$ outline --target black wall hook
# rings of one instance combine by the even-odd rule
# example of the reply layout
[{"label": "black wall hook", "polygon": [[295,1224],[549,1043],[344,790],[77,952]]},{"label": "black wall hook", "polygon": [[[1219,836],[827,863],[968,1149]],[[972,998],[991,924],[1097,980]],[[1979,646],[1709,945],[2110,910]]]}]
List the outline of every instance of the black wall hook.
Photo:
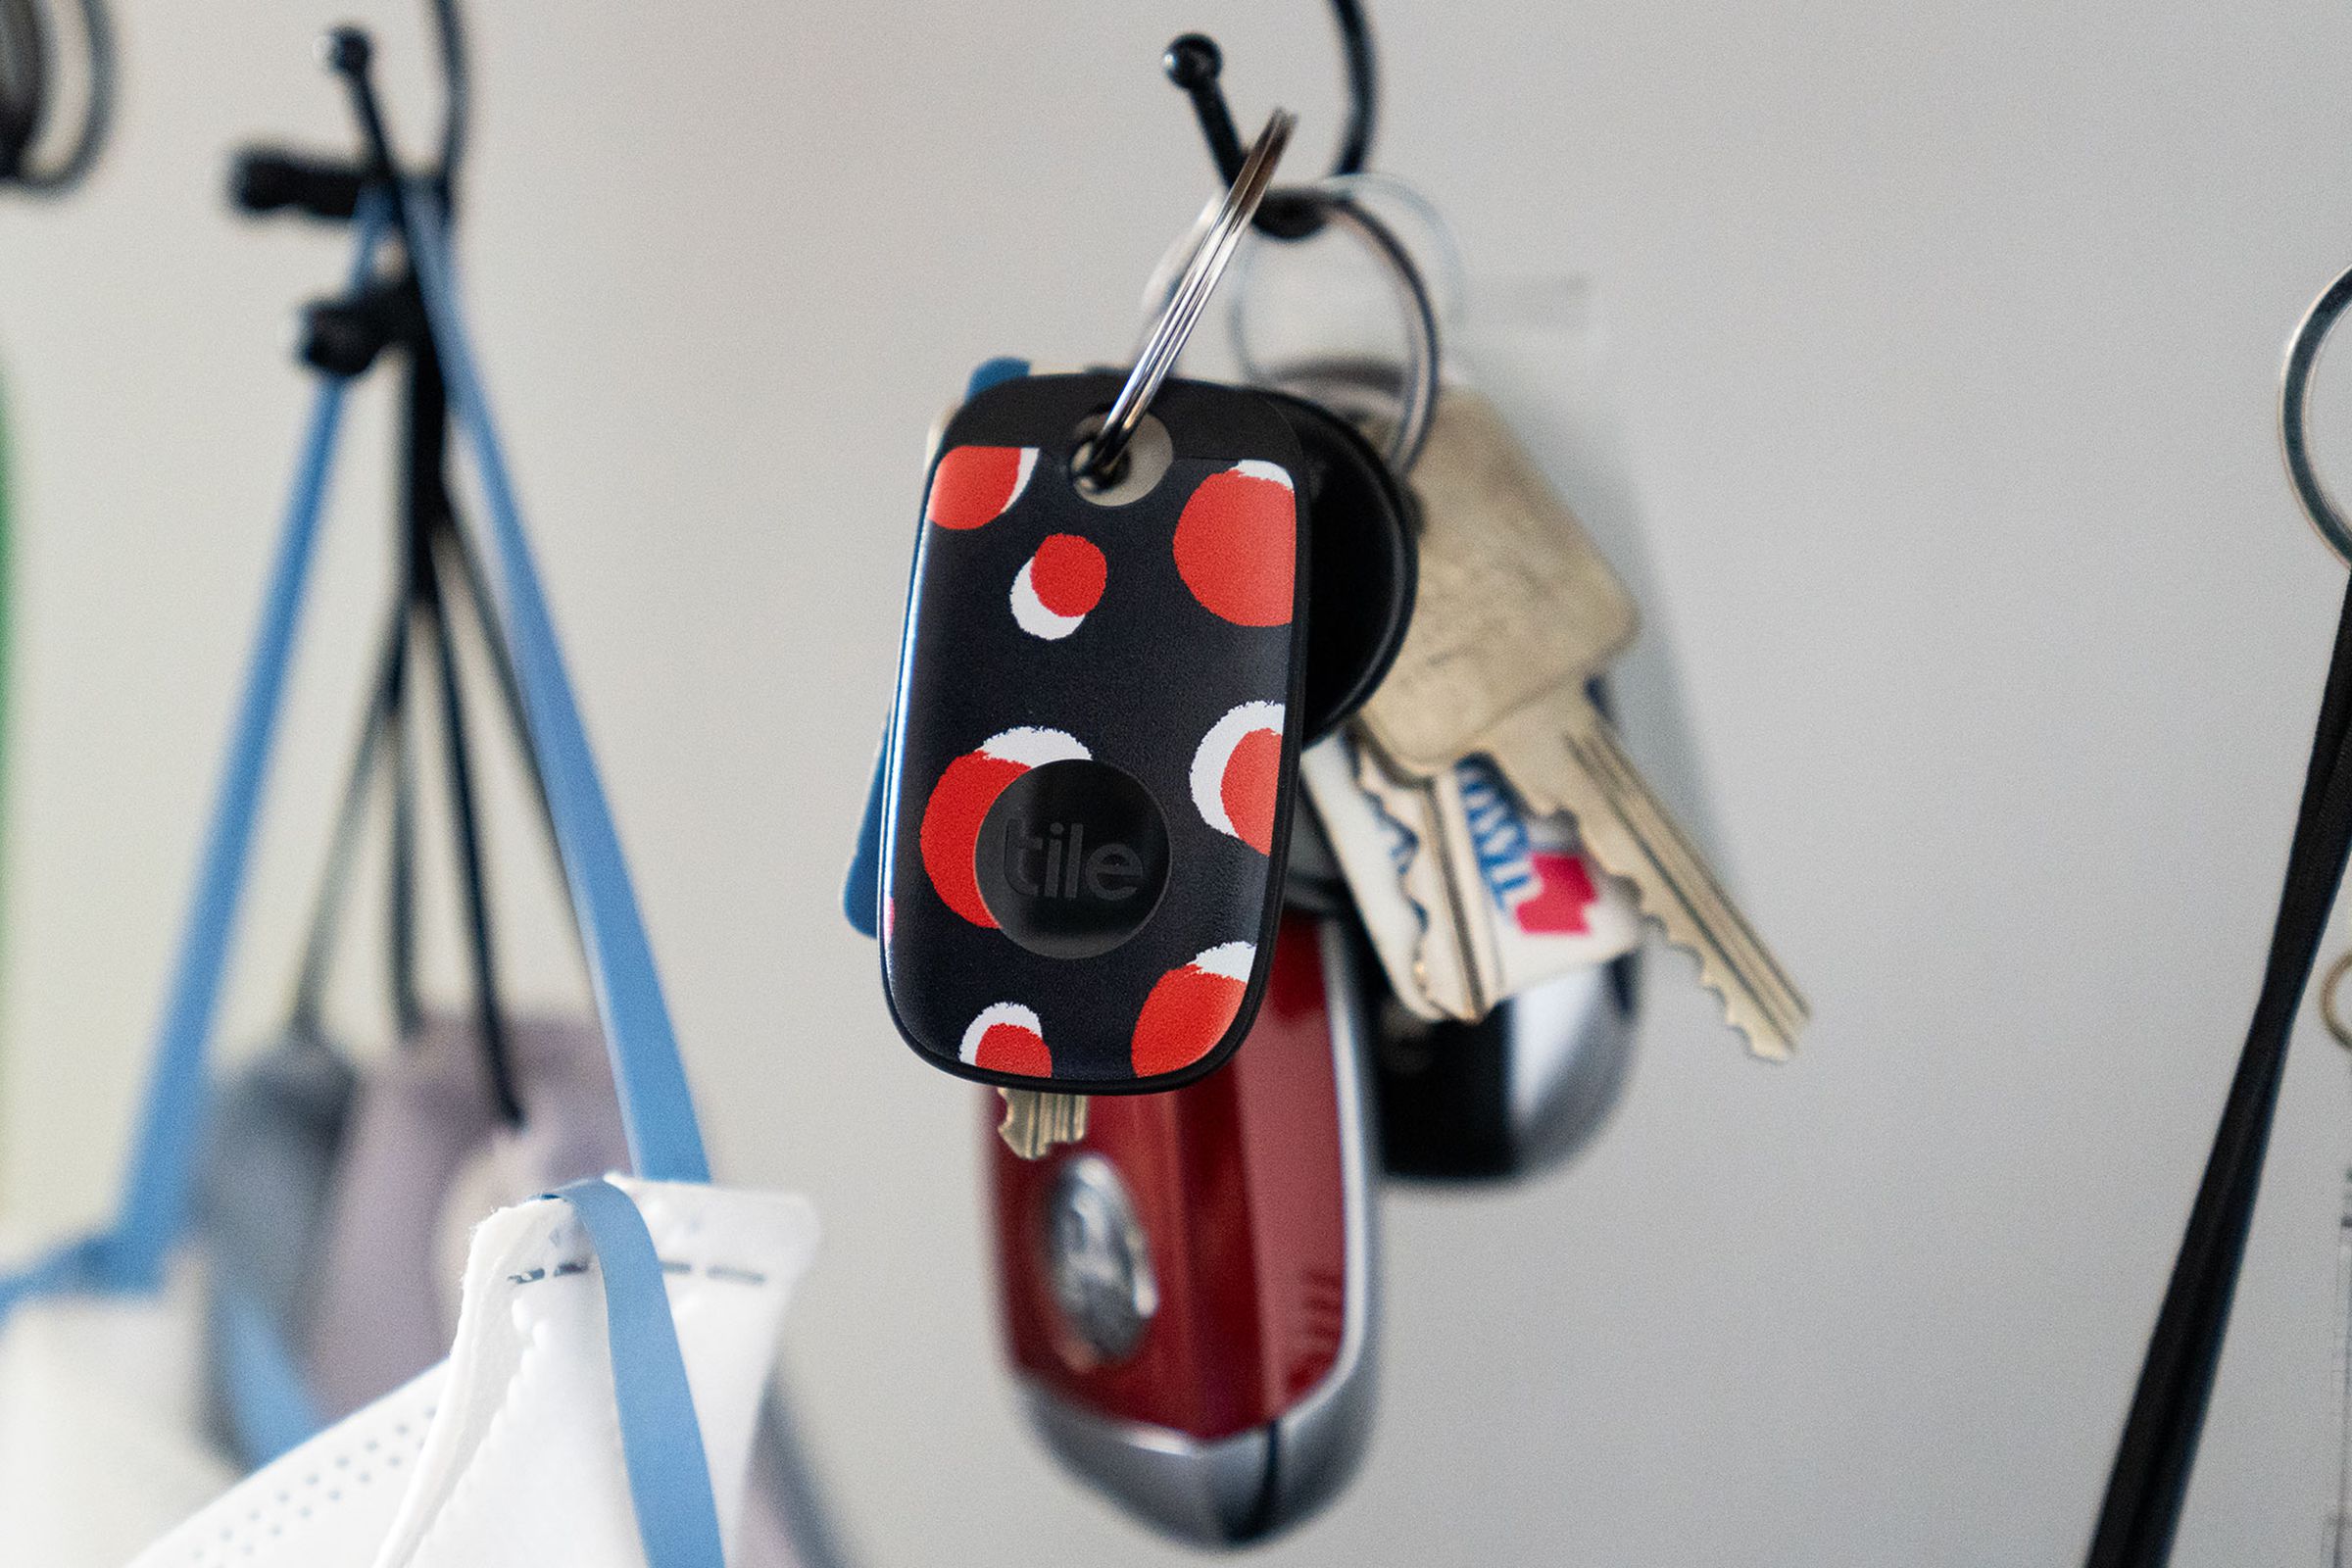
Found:
[{"label": "black wall hook", "polygon": [[[414,269],[411,194],[417,180],[400,168],[372,76],[373,47],[365,29],[341,25],[321,41],[322,62],[344,81],[361,141],[357,158],[324,158],[273,149],[248,150],[237,159],[230,187],[234,204],[251,213],[290,211],[328,220],[351,220],[367,194],[384,203],[394,231],[412,253],[408,265],[305,309],[300,357],[319,370],[345,379],[365,373],[386,351],[397,351],[403,368],[401,515],[394,624],[385,672],[386,725],[393,784],[389,966],[394,1009],[404,1034],[412,1033],[421,1016],[416,980],[409,746],[403,737],[410,662],[429,659],[443,730],[442,750],[487,1089],[504,1120],[516,1126],[523,1118],[501,997],[466,716],[444,579],[444,562],[462,562],[466,554],[448,474],[450,401]],[[433,0],[447,92],[439,163],[423,180],[445,207],[464,149],[468,109],[466,59],[455,0]],[[296,1009],[317,1007],[308,958]],[[505,665],[492,637],[493,663]]]},{"label": "black wall hook", "polygon": [[[1239,173],[1245,156],[1236,124],[1221,84],[1222,53],[1206,34],[1188,33],[1172,41],[1162,59],[1167,77],[1189,96],[1219,174],[1229,185]],[[1347,121],[1331,173],[1342,176],[1361,172],[1368,160],[1376,128],[1378,89],[1377,60],[1367,19],[1359,0],[1332,0],[1346,66],[1348,104]],[[1255,227],[1272,238],[1301,240],[1320,231],[1326,222],[1319,205],[1277,190],[1269,193],[1255,220]]]},{"label": "black wall hook", "polygon": [[[330,30],[320,47],[326,63],[350,83],[362,136],[362,156],[316,155],[270,146],[250,147],[235,157],[230,177],[230,198],[239,209],[257,214],[290,211],[332,221],[347,221],[354,216],[362,188],[372,178],[388,177],[396,164],[368,77],[372,48],[366,31],[352,25]],[[444,109],[438,157],[428,175],[445,210],[452,208],[470,127],[470,62],[457,0],[432,0],[431,15],[444,84]]]}]

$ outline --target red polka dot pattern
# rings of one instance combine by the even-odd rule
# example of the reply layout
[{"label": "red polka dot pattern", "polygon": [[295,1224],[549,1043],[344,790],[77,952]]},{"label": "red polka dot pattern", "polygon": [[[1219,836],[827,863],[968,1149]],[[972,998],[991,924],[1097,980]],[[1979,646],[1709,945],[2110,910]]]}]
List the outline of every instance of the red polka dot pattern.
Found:
[{"label": "red polka dot pattern", "polygon": [[1223,771],[1220,796],[1235,836],[1260,853],[1270,855],[1280,778],[1282,736],[1278,730],[1261,729],[1249,732],[1237,742]]},{"label": "red polka dot pattern", "polygon": [[1025,486],[1037,454],[1034,448],[959,446],[943,455],[937,467],[926,504],[926,520],[946,529],[968,530],[984,526],[1007,510]]},{"label": "red polka dot pattern", "polygon": [[1268,464],[1243,463],[1205,478],[1187,502],[1174,533],[1173,550],[1178,571],[1198,602],[1221,618],[1247,627],[1286,626],[1293,617],[1297,552],[1295,497],[1286,472]]},{"label": "red polka dot pattern", "polygon": [[1107,564],[1103,554],[1095,544],[1079,535],[1060,533],[1047,536],[1031,561],[1032,586],[1044,609],[1059,616],[1082,616],[1094,610],[1101,600],[1106,583]]},{"label": "red polka dot pattern", "polygon": [[974,865],[975,846],[984,817],[1005,787],[1029,769],[1023,762],[976,752],[956,759],[945,770],[926,803],[919,832],[920,858],[934,889],[951,909],[976,925],[995,930],[997,923],[980,897]]},{"label": "red polka dot pattern", "polygon": [[1205,969],[1196,962],[1168,972],[1153,987],[1143,1005],[1132,1039],[1132,1065],[1139,1078],[1178,1071],[1199,1060],[1218,1044],[1237,1016],[1247,989],[1246,979]]}]

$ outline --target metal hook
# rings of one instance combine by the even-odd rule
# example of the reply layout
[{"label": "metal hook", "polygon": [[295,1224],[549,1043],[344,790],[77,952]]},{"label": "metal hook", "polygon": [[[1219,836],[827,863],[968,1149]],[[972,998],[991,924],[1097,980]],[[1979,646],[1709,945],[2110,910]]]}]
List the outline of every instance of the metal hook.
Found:
[{"label": "metal hook", "polygon": [[[1163,68],[1170,80],[1189,96],[1220,175],[1230,184],[1237,178],[1244,159],[1236,124],[1221,86],[1222,53],[1207,34],[1189,33],[1176,38],[1163,54]],[[1349,176],[1362,171],[1369,157],[1376,126],[1378,89],[1377,59],[1367,18],[1358,0],[1332,0],[1346,66],[1348,102],[1348,117],[1331,173]],[[1299,240],[1321,231],[1329,212],[1300,193],[1285,191],[1270,195],[1255,221],[1259,231],[1277,239]]]},{"label": "metal hook", "polygon": [[[248,212],[263,213],[291,208],[329,220],[348,220],[356,211],[361,188],[372,179],[390,179],[397,188],[397,165],[377,109],[372,123],[355,92],[364,141],[363,163],[355,164],[347,158],[322,158],[271,148],[248,149],[237,158],[231,180],[232,201]],[[468,145],[471,96],[469,55],[458,0],[431,0],[431,14],[445,88],[441,140],[437,164],[427,176],[445,207],[454,205],[456,181]],[[354,72],[341,61],[349,53],[364,74],[370,47],[367,33],[354,25],[332,29],[324,46],[330,65],[350,78]]]},{"label": "metal hook", "polygon": [[1200,235],[1137,355],[1136,362],[1097,432],[1082,444],[1072,461],[1072,475],[1083,481],[1102,482],[1115,477],[1153,396],[1171,371],[1211,294],[1262,202],[1296,121],[1289,113],[1277,109],[1269,119]]},{"label": "metal hook", "polygon": [[2312,463],[2308,442],[2311,376],[2330,330],[2352,300],[2352,270],[2348,270],[2328,286],[2310,308],[2290,338],[2281,378],[2279,423],[2283,457],[2289,477],[2303,510],[2324,541],[2348,566],[2352,566],[2352,527],[2323,483]]},{"label": "metal hook", "polygon": [[53,165],[35,168],[30,158],[47,121],[52,80],[48,32],[35,0],[0,0],[0,181],[38,194],[57,195],[78,184],[95,162],[113,120],[116,57],[112,25],[100,0],[79,0],[80,31],[87,64],[82,118],[66,149]]}]

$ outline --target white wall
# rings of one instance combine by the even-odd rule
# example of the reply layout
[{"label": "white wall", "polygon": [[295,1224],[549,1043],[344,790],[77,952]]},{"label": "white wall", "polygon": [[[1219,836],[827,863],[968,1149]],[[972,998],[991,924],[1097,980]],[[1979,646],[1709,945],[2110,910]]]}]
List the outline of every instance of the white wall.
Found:
[{"label": "white wall", "polygon": [[[1793,1067],[1741,1060],[1677,959],[1661,962],[1633,1096],[1600,1148],[1567,1174],[1507,1197],[1389,1203],[1386,1410],[1368,1468],[1346,1503],[1268,1561],[1663,1564],[2061,1563],[2077,1556],[2253,993],[2342,573],[2299,522],[2278,474],[2271,408],[2279,342],[2352,246],[2352,19],[2336,5],[1699,0],[1639,6],[1385,3],[1386,164],[1443,201],[1481,270],[1593,277],[1650,532],[1655,620],[1673,630],[1716,813],[1756,915],[1809,988],[1820,1020]],[[902,1049],[834,895],[889,680],[923,428],[977,358],[1010,349],[1063,365],[1123,350],[1142,274],[1206,188],[1200,150],[1155,54],[1187,26],[1218,34],[1245,120],[1279,96],[1302,114],[1301,161],[1328,146],[1337,78],[1319,4],[755,6],[477,6],[480,114],[464,245],[485,352],[696,1075],[730,1170],[812,1192],[830,1226],[788,1353],[855,1539],[876,1564],[1176,1560],[1057,1475],[1017,1426],[996,1365],[979,1245],[973,1096]],[[22,625],[8,893],[7,1080],[0,1160],[18,1213],[48,1222],[94,1213],[110,1191],[306,388],[285,356],[292,303],[331,284],[340,241],[231,219],[218,195],[224,150],[259,131],[340,139],[344,113],[309,40],[348,6],[125,3],[125,118],[101,178],[67,207],[0,203],[0,332],[22,449]],[[2339,1174],[2352,1148],[2342,1057],[2314,1026],[2300,1042],[2179,1562],[2316,1561],[2334,1470],[2329,1355]],[[245,1039],[270,1018],[356,697],[385,546],[380,392],[364,400],[231,1011]],[[436,113],[411,6],[377,6],[396,122],[420,140]],[[512,923],[534,996],[571,996],[573,970],[544,897]],[[511,889],[541,867],[513,811],[499,859]]]}]

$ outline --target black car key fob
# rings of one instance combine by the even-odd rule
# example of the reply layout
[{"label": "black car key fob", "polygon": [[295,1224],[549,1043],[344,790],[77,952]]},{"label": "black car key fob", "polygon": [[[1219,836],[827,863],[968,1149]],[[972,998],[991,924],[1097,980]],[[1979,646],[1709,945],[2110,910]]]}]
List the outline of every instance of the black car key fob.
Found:
[{"label": "black car key fob", "polygon": [[1372,1004],[1379,1022],[1375,1080],[1384,1169],[1393,1176],[1431,1181],[1487,1182],[1524,1178],[1557,1167],[1591,1145],[1618,1103],[1631,1069],[1634,1049],[1639,953],[1629,953],[1604,964],[1571,972],[1508,999],[1478,1023],[1422,1020],[1385,995]]},{"label": "black car key fob", "polygon": [[896,1024],[920,1054],[950,1072],[1004,1086],[1087,1094],[1167,1090],[1213,1071],[1248,1030],[1266,980],[1296,787],[1306,660],[1307,530],[1299,525],[1305,457],[1289,417],[1268,396],[1181,379],[1164,383],[1115,483],[1093,489],[1072,468],[1089,421],[1112,402],[1118,377],[1090,374],[1011,379],[980,391],[952,417],[932,467],[909,599],[886,766],[879,867],[884,985]]}]

